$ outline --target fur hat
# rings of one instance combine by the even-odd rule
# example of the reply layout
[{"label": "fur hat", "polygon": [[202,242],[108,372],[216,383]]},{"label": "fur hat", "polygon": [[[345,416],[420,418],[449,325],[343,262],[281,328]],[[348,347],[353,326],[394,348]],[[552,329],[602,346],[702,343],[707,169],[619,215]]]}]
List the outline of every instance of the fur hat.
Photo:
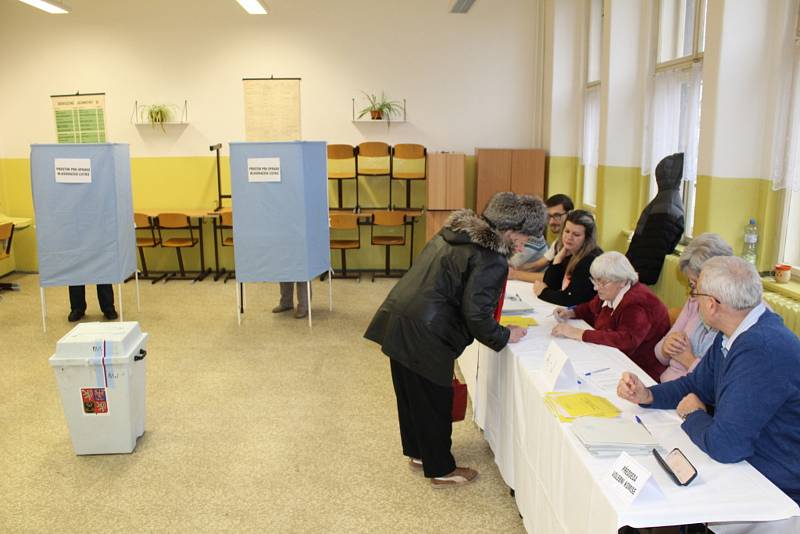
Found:
[{"label": "fur hat", "polygon": [[542,235],[544,227],[546,214],[546,207],[540,199],[527,195],[518,195],[512,192],[498,192],[490,199],[482,215],[497,231],[513,230],[532,236]]}]

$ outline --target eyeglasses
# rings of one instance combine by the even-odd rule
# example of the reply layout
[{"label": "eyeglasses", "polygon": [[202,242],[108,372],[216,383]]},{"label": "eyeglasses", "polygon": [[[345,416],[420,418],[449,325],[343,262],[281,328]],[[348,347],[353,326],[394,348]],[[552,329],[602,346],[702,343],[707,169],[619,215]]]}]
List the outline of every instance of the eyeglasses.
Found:
[{"label": "eyeglasses", "polygon": [[721,303],[718,298],[714,297],[713,295],[702,293],[698,293],[695,288],[692,288],[689,293],[691,297],[695,298],[701,296],[709,297],[715,301],[719,304],[721,304]]},{"label": "eyeglasses", "polygon": [[599,289],[604,288],[613,283],[613,281],[603,281],[597,280],[593,278],[590,278],[590,280],[595,289]]},{"label": "eyeglasses", "polygon": [[547,216],[548,220],[558,220],[566,216],[568,212],[563,212],[561,213],[548,214]]}]

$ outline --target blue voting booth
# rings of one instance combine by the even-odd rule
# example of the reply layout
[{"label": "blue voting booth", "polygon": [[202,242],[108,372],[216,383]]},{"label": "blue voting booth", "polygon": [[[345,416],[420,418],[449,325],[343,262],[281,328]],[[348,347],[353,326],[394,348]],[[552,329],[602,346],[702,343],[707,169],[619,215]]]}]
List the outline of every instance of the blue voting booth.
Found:
[{"label": "blue voting booth", "polygon": [[327,195],[327,167],[326,144],[322,142],[251,142],[253,143],[230,143],[231,187],[233,208],[233,227],[236,276],[238,282],[283,282],[308,281],[330,269],[329,230]]},{"label": "blue voting booth", "polygon": [[129,148],[127,144],[31,144],[30,162],[33,199],[37,232],[38,261],[41,287],[120,283],[136,271],[136,242],[133,218]]}]

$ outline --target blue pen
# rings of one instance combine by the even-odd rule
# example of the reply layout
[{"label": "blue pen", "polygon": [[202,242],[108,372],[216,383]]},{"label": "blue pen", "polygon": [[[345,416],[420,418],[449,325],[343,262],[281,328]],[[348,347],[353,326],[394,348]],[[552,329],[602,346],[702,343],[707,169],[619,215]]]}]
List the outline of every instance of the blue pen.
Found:
[{"label": "blue pen", "polygon": [[606,371],[610,370],[610,367],[605,367],[607,368],[603,368],[591,371],[584,373],[584,376],[590,376],[590,375]]},{"label": "blue pen", "polygon": [[634,417],[637,423],[643,426],[643,427],[648,433],[652,435],[652,434],[646,426],[638,415],[635,415]]}]

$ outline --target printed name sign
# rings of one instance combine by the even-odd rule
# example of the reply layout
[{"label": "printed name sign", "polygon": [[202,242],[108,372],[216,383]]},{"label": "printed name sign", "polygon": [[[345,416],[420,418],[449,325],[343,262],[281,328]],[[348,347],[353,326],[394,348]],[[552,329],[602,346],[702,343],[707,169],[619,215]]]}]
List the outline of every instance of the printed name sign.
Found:
[{"label": "printed name sign", "polygon": [[281,171],[280,158],[273,157],[267,158],[247,158],[248,174],[248,182],[281,182]]},{"label": "printed name sign", "polygon": [[567,355],[555,341],[551,341],[545,354],[544,362],[542,367],[538,372],[545,388],[543,391],[557,391],[557,388],[564,389],[574,389],[577,383],[576,375],[573,367]]},{"label": "printed name sign", "polygon": [[614,464],[609,474],[611,481],[611,486],[616,494],[622,499],[626,506],[629,506],[642,491],[651,476],[651,472],[646,469],[626,452],[622,452]]},{"label": "printed name sign", "polygon": [[55,172],[55,181],[58,183],[92,183],[91,164],[91,160],[87,158],[57,158],[54,160]]}]

